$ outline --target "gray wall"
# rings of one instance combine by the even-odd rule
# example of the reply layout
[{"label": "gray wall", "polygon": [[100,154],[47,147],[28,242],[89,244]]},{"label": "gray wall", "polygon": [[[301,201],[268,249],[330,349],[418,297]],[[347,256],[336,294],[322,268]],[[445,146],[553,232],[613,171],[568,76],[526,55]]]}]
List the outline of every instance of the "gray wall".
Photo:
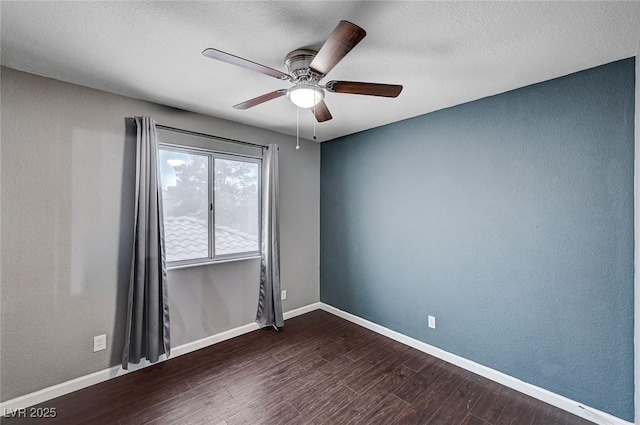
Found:
[{"label": "gray wall", "polygon": [[[634,270],[634,314],[635,318],[634,323],[634,356],[635,360],[634,364],[635,368],[635,406],[639,406],[635,410],[635,423],[640,424],[640,308],[640,291],[637,290],[640,286],[640,271]],[[639,155],[640,139],[640,64],[637,59],[640,52],[640,39],[636,53],[636,82],[635,105],[635,156],[637,159]],[[637,228],[634,231],[636,241],[634,245],[635,250],[634,257],[634,264],[640,264],[640,253],[637,248],[640,243],[639,232]],[[638,196],[634,196],[634,211],[635,223],[640,223],[640,200]],[[640,186],[640,172],[636,166],[634,171],[635,179],[635,194]]]},{"label": "gray wall", "polygon": [[[151,115],[162,124],[258,143],[278,143],[280,147],[282,288],[288,290],[285,311],[319,301],[319,145],[303,141],[302,150],[294,151],[295,138],[259,129],[2,68],[1,80],[1,265],[0,286],[2,292],[1,331],[1,400],[6,400],[118,364],[121,356],[126,287],[131,253],[135,149],[131,124],[125,117]],[[259,260],[237,262],[175,270],[169,273],[169,288],[173,347],[252,322],[255,317],[258,295]],[[108,350],[92,353],[92,336],[103,333],[108,334]]]},{"label": "gray wall", "polygon": [[[321,301],[564,396],[633,421],[633,311],[634,231],[633,222],[634,104],[634,59],[629,59],[321,144]],[[436,315],[437,330],[427,328],[427,315]]]}]

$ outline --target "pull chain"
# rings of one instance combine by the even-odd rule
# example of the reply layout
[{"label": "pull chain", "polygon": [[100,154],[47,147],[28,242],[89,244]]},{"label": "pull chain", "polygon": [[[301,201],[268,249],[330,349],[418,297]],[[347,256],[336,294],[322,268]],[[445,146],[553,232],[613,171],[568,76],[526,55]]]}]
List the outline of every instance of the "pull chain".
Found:
[{"label": "pull chain", "polygon": [[300,149],[299,140],[299,109],[300,108],[296,107],[296,148],[294,149],[298,150]]},{"label": "pull chain", "polygon": [[316,121],[317,121],[315,117],[316,116],[315,111],[316,113],[316,107],[314,104],[313,109],[313,113],[314,117],[313,122],[313,140],[315,141],[317,140],[316,133]]}]

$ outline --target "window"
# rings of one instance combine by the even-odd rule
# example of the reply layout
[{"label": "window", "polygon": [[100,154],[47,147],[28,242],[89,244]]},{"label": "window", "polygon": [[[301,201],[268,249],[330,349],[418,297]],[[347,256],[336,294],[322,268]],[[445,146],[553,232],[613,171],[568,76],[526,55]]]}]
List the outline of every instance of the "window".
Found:
[{"label": "window", "polygon": [[162,185],[166,259],[169,266],[180,266],[256,256],[260,250],[260,160],[252,158],[189,148],[161,145],[159,153]]}]

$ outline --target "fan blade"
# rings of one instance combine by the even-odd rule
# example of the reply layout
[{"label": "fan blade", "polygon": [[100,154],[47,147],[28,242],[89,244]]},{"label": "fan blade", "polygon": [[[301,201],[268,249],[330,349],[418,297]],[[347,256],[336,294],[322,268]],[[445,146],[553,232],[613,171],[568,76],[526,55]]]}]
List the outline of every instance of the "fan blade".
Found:
[{"label": "fan blade", "polygon": [[281,89],[257,97],[233,106],[236,109],[240,109],[244,110],[258,105],[285,95],[287,91],[286,89]]},{"label": "fan blade", "polygon": [[400,85],[380,84],[375,83],[355,82],[347,81],[331,81],[326,84],[327,91],[337,93],[355,94],[364,95],[388,97],[397,97],[401,92],[404,86]]},{"label": "fan blade", "polygon": [[289,80],[290,76],[289,75],[274,69],[248,60],[216,49],[208,48],[201,53],[205,56],[217,60],[241,67],[267,75],[276,78],[283,80]]},{"label": "fan blade", "polygon": [[360,42],[366,35],[366,31],[353,23],[346,21],[340,21],[327,40],[321,48],[309,66],[313,70],[323,75],[328,74],[340,60]]},{"label": "fan blade", "polygon": [[319,102],[313,109],[312,107],[312,112],[314,113],[315,117],[318,122],[324,122],[332,119],[332,116],[328,109],[327,104],[323,101]]}]

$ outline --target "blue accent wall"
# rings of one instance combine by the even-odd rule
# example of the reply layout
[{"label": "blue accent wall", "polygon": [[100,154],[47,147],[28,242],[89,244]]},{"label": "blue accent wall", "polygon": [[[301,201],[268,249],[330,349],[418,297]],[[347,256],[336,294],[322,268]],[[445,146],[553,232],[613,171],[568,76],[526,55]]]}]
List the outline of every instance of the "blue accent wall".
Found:
[{"label": "blue accent wall", "polygon": [[[631,58],[327,142],[321,145],[321,301],[450,352],[629,421],[633,421],[633,255],[634,251],[633,196],[635,63]],[[427,328],[427,315],[437,316],[437,330]]]}]

